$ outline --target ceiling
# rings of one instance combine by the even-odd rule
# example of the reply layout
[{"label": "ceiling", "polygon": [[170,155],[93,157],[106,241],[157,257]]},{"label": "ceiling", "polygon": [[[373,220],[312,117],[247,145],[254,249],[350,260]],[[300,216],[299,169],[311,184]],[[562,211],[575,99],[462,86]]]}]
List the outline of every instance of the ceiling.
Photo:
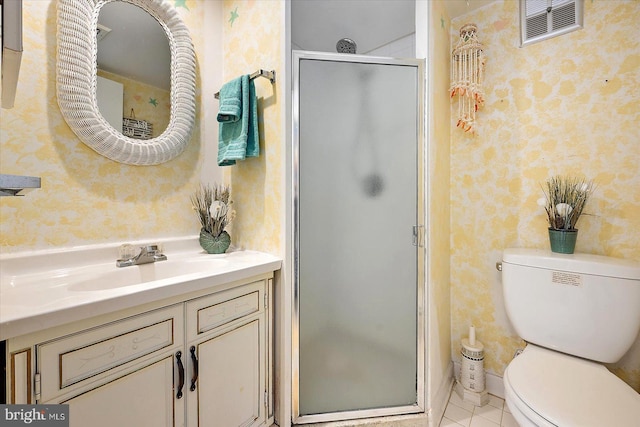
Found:
[{"label": "ceiling", "polygon": [[365,53],[415,32],[415,0],[377,0],[373,1],[351,0],[293,0],[291,4],[291,13],[292,41],[298,49],[328,52],[335,52],[338,39],[349,38],[357,43],[357,53]]},{"label": "ceiling", "polygon": [[[415,0],[295,0],[291,1],[292,42],[295,49],[329,52],[335,52],[337,43],[342,37],[354,40],[357,45],[357,52],[364,54],[383,45],[411,34],[415,32]],[[496,1],[497,0],[442,0],[450,19],[456,18]]]}]

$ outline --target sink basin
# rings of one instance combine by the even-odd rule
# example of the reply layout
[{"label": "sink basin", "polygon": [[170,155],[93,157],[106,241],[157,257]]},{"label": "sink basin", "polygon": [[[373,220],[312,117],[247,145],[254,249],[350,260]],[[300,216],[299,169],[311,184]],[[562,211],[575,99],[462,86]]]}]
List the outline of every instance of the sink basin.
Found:
[{"label": "sink basin", "polygon": [[110,270],[77,275],[69,277],[67,290],[74,292],[82,292],[104,290],[136,285],[149,282],[172,278],[185,275],[203,273],[219,268],[228,262],[223,259],[213,258],[170,260],[120,268],[114,267]]},{"label": "sink basin", "polygon": [[228,263],[227,259],[208,257],[197,257],[193,258],[177,258],[158,262],[119,268],[113,263],[58,270],[45,273],[28,274],[12,276],[8,285],[15,289],[23,289],[36,286],[41,287],[43,283],[48,284],[48,288],[63,288],[71,292],[86,292],[112,289],[133,286],[145,283],[187,275],[205,273],[209,271],[216,270]]}]

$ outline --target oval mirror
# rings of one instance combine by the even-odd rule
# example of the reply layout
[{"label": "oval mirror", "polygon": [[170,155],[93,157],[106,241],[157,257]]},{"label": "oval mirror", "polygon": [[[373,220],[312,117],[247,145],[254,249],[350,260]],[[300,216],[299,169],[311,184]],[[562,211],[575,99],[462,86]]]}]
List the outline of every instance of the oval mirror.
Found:
[{"label": "oval mirror", "polygon": [[[136,165],[151,165],[163,163],[174,158],[182,152],[189,140],[195,119],[195,55],[189,32],[174,7],[164,0],[58,0],[57,92],[58,103],[66,121],[77,136],[87,145],[103,156],[122,163]],[[98,24],[103,12],[108,15],[113,6],[117,9],[123,7],[137,8],[161,28],[164,33],[170,55],[169,76],[169,94],[166,103],[152,96],[145,100],[141,91],[129,94],[134,101],[144,100],[156,108],[163,106],[169,109],[168,120],[164,123],[154,116],[155,123],[141,115],[142,101],[138,104],[124,103],[118,115],[124,116],[122,128],[117,123],[113,126],[105,117],[111,116],[106,107],[98,107],[102,102],[98,81],[109,74],[111,82],[119,78],[138,79],[139,68],[134,72],[125,70],[125,76],[113,77],[119,71],[106,63],[100,71],[98,66],[103,60],[99,57],[101,30],[105,41],[114,34],[108,34],[122,28],[116,20],[110,29],[107,24]],[[137,62],[146,62],[140,54],[136,53]],[[119,49],[128,49],[130,44],[124,44]],[[161,74],[157,70],[153,74],[155,79]],[[158,127],[153,132],[149,127]]]}]

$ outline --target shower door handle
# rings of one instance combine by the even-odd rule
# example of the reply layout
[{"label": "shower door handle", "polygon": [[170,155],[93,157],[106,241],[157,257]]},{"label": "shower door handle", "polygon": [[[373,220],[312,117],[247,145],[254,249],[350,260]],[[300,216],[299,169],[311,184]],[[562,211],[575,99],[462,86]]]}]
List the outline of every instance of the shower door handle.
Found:
[{"label": "shower door handle", "polygon": [[416,225],[412,227],[412,244],[415,246],[419,247],[423,247],[424,245],[424,226],[420,225]]}]

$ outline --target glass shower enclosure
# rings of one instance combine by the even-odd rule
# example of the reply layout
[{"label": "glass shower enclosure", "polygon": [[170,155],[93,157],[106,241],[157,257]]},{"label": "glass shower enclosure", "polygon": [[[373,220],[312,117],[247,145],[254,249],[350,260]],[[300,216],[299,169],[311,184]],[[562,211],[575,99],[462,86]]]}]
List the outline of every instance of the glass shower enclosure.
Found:
[{"label": "glass shower enclosure", "polygon": [[293,392],[293,422],[297,424],[420,412],[424,411],[424,329],[423,164],[423,60],[404,60],[354,55],[293,51],[293,183],[294,251]]}]

